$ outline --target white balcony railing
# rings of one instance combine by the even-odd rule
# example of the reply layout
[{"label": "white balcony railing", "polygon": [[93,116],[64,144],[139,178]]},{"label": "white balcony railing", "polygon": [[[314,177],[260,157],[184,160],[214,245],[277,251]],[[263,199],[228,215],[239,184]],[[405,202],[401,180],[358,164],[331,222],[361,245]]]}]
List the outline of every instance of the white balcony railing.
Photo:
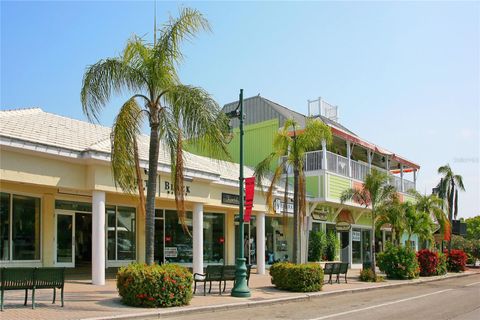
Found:
[{"label": "white balcony railing", "polygon": [[[332,172],[349,178],[348,162],[348,158],[326,151],[327,161],[326,165],[327,171]],[[307,152],[304,161],[304,171],[307,172],[316,171],[324,169],[322,150],[316,150],[318,151]],[[369,167],[367,163],[351,160],[351,178],[360,181],[365,181],[365,178],[369,171]],[[402,179],[398,176],[393,175],[389,173],[385,169],[374,166],[371,166],[378,170],[389,174],[389,183],[395,187],[397,191],[402,191]],[[411,189],[415,189],[415,184],[411,181],[403,179],[403,191],[405,192]],[[289,175],[293,174],[293,169],[289,166],[283,173],[285,174],[287,170]],[[282,156],[282,160],[286,158]]]}]

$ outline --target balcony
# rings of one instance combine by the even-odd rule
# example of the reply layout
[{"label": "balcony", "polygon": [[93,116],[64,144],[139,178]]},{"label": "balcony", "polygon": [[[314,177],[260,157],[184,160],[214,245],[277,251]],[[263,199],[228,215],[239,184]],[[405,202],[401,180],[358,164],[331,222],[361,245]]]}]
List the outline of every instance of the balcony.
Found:
[{"label": "balcony", "polygon": [[[359,161],[351,160],[351,172],[349,176],[348,160],[347,158],[328,151],[326,153],[326,172],[334,174],[352,179],[360,182],[364,182],[367,174],[369,173],[369,166],[367,163]],[[307,176],[311,176],[316,174],[315,171],[324,170],[322,149],[317,151],[307,152],[306,155],[304,165],[304,170]],[[402,186],[402,181],[401,177],[391,174],[384,169],[373,165],[371,167],[383,172],[389,173],[389,184],[394,186],[396,190],[403,193],[411,189],[415,189],[415,183],[404,178],[403,181],[403,189]],[[288,167],[288,174],[292,175],[292,170]]]}]

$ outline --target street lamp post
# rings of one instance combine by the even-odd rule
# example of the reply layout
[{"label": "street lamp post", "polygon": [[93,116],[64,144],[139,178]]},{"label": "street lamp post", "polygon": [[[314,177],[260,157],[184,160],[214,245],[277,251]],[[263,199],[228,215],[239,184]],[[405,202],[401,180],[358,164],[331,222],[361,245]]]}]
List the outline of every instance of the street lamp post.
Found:
[{"label": "street lamp post", "polygon": [[243,246],[244,238],[244,192],[243,151],[243,137],[244,133],[243,126],[244,122],[243,107],[243,89],[240,89],[239,104],[237,108],[226,115],[230,118],[239,118],[240,144],[240,155],[239,164],[240,168],[239,187],[239,229],[237,241],[239,255],[236,260],[235,284],[231,294],[234,297],[250,297],[251,295],[249,288],[248,288],[246,276],[247,276],[246,260],[244,256],[244,244]]}]

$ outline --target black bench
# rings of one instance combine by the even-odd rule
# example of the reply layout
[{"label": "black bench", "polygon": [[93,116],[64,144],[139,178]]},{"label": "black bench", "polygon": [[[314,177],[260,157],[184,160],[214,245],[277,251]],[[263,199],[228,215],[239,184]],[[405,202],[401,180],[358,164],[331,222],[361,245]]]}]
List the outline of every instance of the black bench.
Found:
[{"label": "black bench", "polygon": [[[219,294],[225,292],[226,286],[226,281],[233,281],[235,286],[236,265],[210,265],[206,267],[206,271],[204,274],[196,273],[194,275],[194,293],[196,293],[197,283],[198,282],[204,283],[204,296],[206,293],[206,283],[209,282],[209,293],[211,293],[212,282],[219,281]],[[247,282],[247,286],[249,282],[252,265],[247,264],[247,274],[246,278]],[[222,281],[224,285],[222,292]]]},{"label": "black bench", "polygon": [[349,263],[334,262],[332,263],[326,263],[324,269],[324,276],[328,275],[329,277],[327,283],[333,284],[332,280],[332,276],[336,274],[336,278],[335,282],[340,284],[339,278],[341,273],[345,275],[345,283],[347,283],[347,275]]},{"label": "black bench", "polygon": [[56,297],[56,288],[61,289],[61,300],[62,308],[64,305],[64,280],[65,268],[6,268],[4,267],[0,269],[0,289],[1,293],[0,310],[3,311],[4,307],[4,291],[13,290],[25,290],[25,296],[24,305],[27,305],[28,290],[32,290],[32,309],[35,309],[35,289],[53,289],[53,299],[52,303],[55,303]]}]

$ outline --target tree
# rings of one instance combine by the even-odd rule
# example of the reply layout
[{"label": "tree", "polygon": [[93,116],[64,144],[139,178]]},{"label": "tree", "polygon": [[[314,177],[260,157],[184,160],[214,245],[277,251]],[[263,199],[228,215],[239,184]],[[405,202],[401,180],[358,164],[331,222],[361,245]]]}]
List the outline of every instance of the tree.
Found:
[{"label": "tree", "polygon": [[[180,11],[179,18],[170,18],[161,31],[159,38],[154,40],[153,45],[136,36],[130,39],[120,56],[101,60],[87,68],[82,83],[81,98],[83,110],[90,121],[98,121],[98,116],[113,94],[131,94],[130,98],[123,104],[114,122],[111,138],[112,148],[112,170],[115,182],[125,191],[131,193],[138,191],[140,198],[140,208],[145,208],[146,238],[146,263],[152,265],[154,254],[154,216],[159,148],[161,143],[170,153],[171,173],[177,210],[182,225],[186,231],[183,185],[183,141],[187,140],[212,156],[226,154],[227,151],[223,134],[227,131],[228,120],[221,112],[218,105],[204,89],[181,84],[177,74],[177,68],[183,57],[179,47],[182,41],[192,39],[199,30],[210,30],[208,22],[197,10],[186,8]],[[145,201],[139,161],[138,146],[141,142],[149,144],[147,193]],[[142,139],[140,134],[144,120],[150,128],[150,140]]]},{"label": "tree", "polygon": [[[285,123],[283,127],[275,136],[273,146],[273,152],[271,153],[255,167],[255,173],[257,184],[260,185],[264,178],[271,175],[271,182],[266,194],[266,200],[268,208],[271,212],[273,205],[273,194],[274,188],[281,179],[283,174],[286,173],[285,184],[285,203],[287,203],[288,185],[289,181],[287,173],[293,171],[294,203],[294,211],[293,216],[294,220],[293,241],[293,256],[292,258],[295,263],[299,263],[299,246],[298,241],[299,231],[299,227],[306,213],[306,197],[304,167],[305,156],[307,151],[314,150],[318,148],[322,140],[326,140],[329,144],[332,140],[332,135],[329,127],[318,119],[307,119],[306,124],[304,129],[298,131],[298,124],[292,119],[288,119]],[[273,175],[270,168],[274,168]]]},{"label": "tree", "polygon": [[398,198],[394,197],[391,201],[388,201],[379,207],[377,219],[376,224],[376,229],[380,231],[381,226],[388,225],[392,228],[392,240],[393,244],[398,245],[400,244],[400,239],[405,229],[405,221],[404,210],[402,210],[401,204]]},{"label": "tree", "polygon": [[474,240],[475,239],[480,240],[480,215],[477,216],[465,219],[465,222],[467,226],[467,234],[466,238]]},{"label": "tree", "polygon": [[[436,188],[437,192],[439,198],[443,199],[443,200],[447,207],[449,220],[451,222],[453,218],[457,219],[458,209],[458,190],[465,191],[465,189],[462,176],[454,174],[449,164],[447,164],[438,168],[438,173],[443,175],[439,183]],[[451,239],[449,242],[449,252],[451,248]]]},{"label": "tree", "polygon": [[375,225],[379,211],[383,207],[388,203],[393,201],[396,196],[396,191],[394,186],[387,184],[389,180],[388,174],[374,169],[372,169],[370,173],[366,176],[362,189],[357,189],[353,188],[343,191],[340,198],[341,202],[344,203],[347,201],[352,200],[366,207],[371,206],[372,218],[372,269],[376,277],[376,273],[375,266],[376,266],[375,249],[376,238],[375,233]]},{"label": "tree", "polygon": [[433,239],[433,234],[435,225],[431,217],[429,212],[421,211],[417,210],[416,204],[406,202],[401,204],[402,208],[404,212],[405,222],[405,231],[407,234],[407,239],[408,247],[411,247],[411,237],[415,234],[419,237],[419,241],[425,241]]},{"label": "tree", "polygon": [[[443,200],[436,196],[435,194],[425,195],[420,194],[418,191],[412,189],[408,192],[415,197],[415,206],[417,211],[422,212],[429,214],[432,219],[435,219],[438,224],[440,233],[444,236],[450,229],[450,223],[446,214],[442,207]],[[432,230],[433,233],[436,230]]]}]

